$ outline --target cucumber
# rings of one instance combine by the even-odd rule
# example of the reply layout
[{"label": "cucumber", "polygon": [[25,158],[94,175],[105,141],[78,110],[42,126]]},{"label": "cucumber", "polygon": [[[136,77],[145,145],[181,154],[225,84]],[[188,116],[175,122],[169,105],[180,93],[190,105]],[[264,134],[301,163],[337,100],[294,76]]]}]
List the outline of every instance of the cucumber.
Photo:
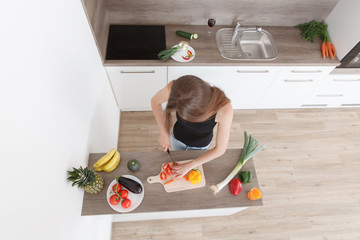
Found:
[{"label": "cucumber", "polygon": [[197,39],[198,37],[198,35],[196,33],[192,34],[187,32],[181,31],[176,31],[176,33],[177,35],[191,40],[192,39]]}]

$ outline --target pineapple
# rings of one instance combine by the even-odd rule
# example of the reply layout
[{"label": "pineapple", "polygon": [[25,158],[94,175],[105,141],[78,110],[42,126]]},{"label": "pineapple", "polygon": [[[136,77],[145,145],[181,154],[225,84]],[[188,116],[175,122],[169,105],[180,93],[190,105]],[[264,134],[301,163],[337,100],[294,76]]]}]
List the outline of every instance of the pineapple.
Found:
[{"label": "pineapple", "polygon": [[89,193],[99,193],[103,187],[104,183],[104,181],[102,177],[97,173],[87,168],[82,168],[81,165],[78,169],[74,168],[73,167],[73,171],[66,171],[68,172],[68,176],[67,181],[72,182],[72,186],[76,185],[80,188]]}]

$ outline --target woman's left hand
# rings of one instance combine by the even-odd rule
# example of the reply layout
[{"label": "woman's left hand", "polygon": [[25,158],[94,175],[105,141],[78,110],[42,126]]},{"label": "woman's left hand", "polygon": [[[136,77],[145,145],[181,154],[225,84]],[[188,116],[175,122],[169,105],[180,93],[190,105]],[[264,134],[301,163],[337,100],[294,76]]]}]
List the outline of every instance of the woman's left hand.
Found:
[{"label": "woman's left hand", "polygon": [[172,172],[175,177],[181,177],[185,175],[191,170],[194,168],[193,163],[193,161],[191,161],[184,163],[180,163],[176,162],[171,168],[172,168]]}]

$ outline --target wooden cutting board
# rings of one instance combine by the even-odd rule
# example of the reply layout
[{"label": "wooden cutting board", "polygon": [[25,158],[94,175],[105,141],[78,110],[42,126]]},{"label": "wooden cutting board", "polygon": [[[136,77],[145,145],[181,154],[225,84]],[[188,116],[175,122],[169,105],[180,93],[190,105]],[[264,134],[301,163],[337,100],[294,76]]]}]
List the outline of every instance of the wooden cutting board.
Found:
[{"label": "wooden cutting board", "polygon": [[[160,179],[160,173],[163,171],[162,166],[166,163],[163,163],[160,167],[160,172],[159,174],[155,176],[151,176],[147,178],[147,182],[150,184],[154,183],[158,183],[162,184],[166,192],[173,192],[187,190],[203,187],[206,185],[205,176],[204,171],[202,165],[198,166],[198,170],[201,172],[202,177],[201,182],[196,184],[192,184],[190,181],[186,181],[183,177],[177,178],[175,178],[171,176],[167,176],[167,179],[163,180]],[[176,161],[179,163],[184,163],[189,161],[191,160],[186,160],[182,161]],[[174,179],[174,181],[165,185],[163,184],[173,179]]]}]

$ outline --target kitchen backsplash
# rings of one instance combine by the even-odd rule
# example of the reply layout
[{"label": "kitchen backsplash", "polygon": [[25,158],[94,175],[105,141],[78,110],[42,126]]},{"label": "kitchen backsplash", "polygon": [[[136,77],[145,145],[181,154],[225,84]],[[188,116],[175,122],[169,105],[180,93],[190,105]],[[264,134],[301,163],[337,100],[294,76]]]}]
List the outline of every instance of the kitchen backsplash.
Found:
[{"label": "kitchen backsplash", "polygon": [[178,24],[205,25],[206,20],[210,14],[215,16],[218,25],[231,25],[238,19],[244,20],[248,25],[279,26],[292,26],[310,20],[324,20],[330,13],[335,6],[338,0],[243,0],[228,0],[224,1],[220,0],[143,0],[104,0],[106,9],[109,17],[109,21],[115,23],[148,24]]}]

